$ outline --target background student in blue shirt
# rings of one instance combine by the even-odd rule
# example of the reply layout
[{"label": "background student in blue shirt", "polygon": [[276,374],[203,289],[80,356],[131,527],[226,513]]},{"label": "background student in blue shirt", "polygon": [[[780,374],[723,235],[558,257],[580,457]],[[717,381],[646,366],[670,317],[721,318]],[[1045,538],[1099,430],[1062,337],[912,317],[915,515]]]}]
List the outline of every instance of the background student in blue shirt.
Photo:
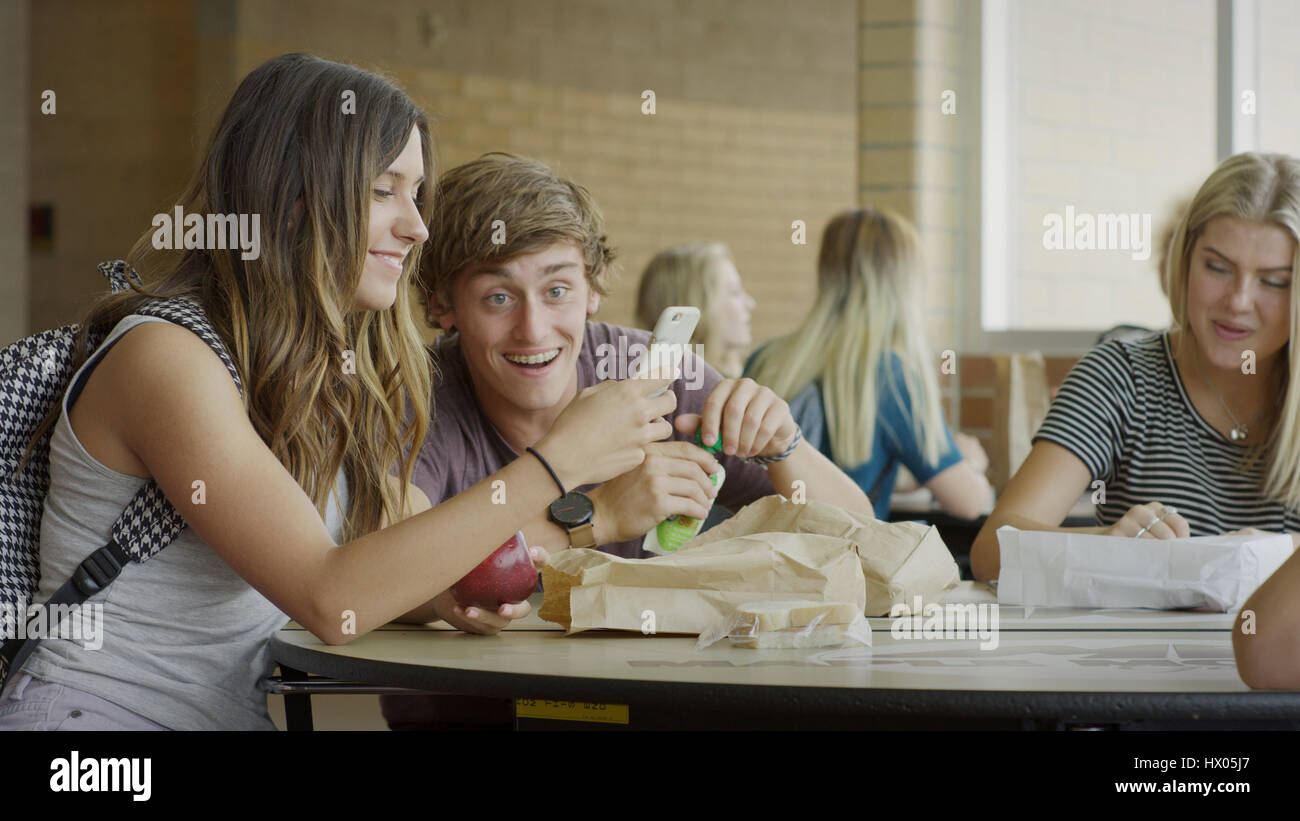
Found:
[{"label": "background student in blue shirt", "polygon": [[988,462],[977,441],[968,436],[960,449],[943,417],[933,359],[921,323],[922,270],[916,230],[898,214],[868,207],[835,215],[824,230],[819,255],[817,300],[800,328],[760,349],[749,361],[745,373],[786,399],[806,438],[844,470],[871,496],[877,517],[886,519],[899,467],[904,465],[948,513],[963,518],[976,518],[990,498],[991,488],[981,472]]}]

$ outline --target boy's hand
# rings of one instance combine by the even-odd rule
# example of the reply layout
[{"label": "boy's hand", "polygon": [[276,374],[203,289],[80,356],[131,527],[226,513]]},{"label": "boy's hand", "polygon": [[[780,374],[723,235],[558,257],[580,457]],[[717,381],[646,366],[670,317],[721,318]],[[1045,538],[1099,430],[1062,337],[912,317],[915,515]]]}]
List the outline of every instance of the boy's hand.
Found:
[{"label": "boy's hand", "polygon": [[706,399],[701,415],[681,414],[676,419],[676,429],[692,435],[697,427],[702,427],[702,441],[711,446],[720,434],[724,453],[742,458],[754,456],[780,456],[794,439],[797,427],[786,402],[769,389],[748,378],[722,380]]}]

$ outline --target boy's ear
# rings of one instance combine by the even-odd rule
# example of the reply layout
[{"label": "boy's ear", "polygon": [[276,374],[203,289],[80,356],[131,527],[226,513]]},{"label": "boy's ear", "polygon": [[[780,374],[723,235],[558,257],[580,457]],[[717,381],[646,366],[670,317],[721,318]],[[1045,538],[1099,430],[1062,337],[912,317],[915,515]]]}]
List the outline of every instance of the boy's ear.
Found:
[{"label": "boy's ear", "polygon": [[588,298],[587,312],[589,316],[595,314],[599,308],[601,295],[589,283],[588,286],[589,291]]},{"label": "boy's ear", "polygon": [[450,312],[438,315],[437,320],[438,324],[444,332],[452,332],[455,328],[455,319],[453,314]]},{"label": "boy's ear", "polygon": [[441,328],[445,332],[450,332],[456,324],[454,311],[441,303],[436,294],[430,296],[428,306],[428,317]]}]

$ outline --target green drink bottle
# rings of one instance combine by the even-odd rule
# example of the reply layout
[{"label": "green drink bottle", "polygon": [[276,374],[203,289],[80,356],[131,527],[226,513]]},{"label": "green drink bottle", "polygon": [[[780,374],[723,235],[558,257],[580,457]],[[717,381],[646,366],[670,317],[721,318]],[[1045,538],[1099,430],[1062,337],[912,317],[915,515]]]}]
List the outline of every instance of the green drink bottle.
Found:
[{"label": "green drink bottle", "polygon": [[[643,549],[658,556],[674,552],[683,544],[698,535],[704,524],[704,520],[681,515],[669,517],[644,536]],[[697,429],[694,435],[694,443],[717,456],[722,452],[722,442],[720,434],[713,446],[704,445],[701,436],[702,427]],[[710,475],[710,481],[716,489],[720,489],[725,479],[725,469],[720,466],[717,473]]]}]

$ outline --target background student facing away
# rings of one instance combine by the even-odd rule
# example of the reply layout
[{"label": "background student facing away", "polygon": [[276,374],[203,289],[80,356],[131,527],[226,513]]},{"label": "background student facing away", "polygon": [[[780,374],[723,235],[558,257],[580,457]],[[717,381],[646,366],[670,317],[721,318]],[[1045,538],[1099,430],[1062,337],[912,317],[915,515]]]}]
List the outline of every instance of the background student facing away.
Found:
[{"label": "background student facing away", "polygon": [[788,400],[805,437],[853,478],[871,498],[877,518],[887,519],[896,476],[903,465],[930,491],[943,508],[962,519],[979,515],[993,492],[982,473],[988,462],[976,440],[967,436],[960,448],[942,416],[935,368],[921,318],[923,278],[918,236],[908,221],[890,211],[868,207],[839,213],[824,228],[818,259],[818,293],[811,311],[796,331],[761,348],[747,363],[746,374]]}]

